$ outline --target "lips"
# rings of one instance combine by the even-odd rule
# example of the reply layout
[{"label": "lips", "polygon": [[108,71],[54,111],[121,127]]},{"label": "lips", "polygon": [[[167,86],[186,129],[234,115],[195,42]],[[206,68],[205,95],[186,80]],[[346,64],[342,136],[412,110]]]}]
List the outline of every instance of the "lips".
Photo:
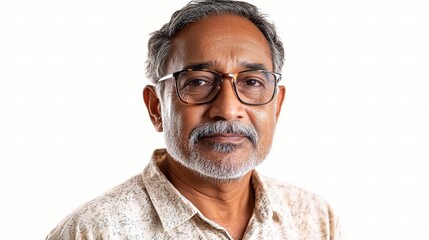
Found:
[{"label": "lips", "polygon": [[239,143],[247,139],[248,139],[248,137],[244,135],[237,133],[222,133],[220,134],[214,134],[202,137],[201,140],[205,140],[210,141],[225,143]]}]

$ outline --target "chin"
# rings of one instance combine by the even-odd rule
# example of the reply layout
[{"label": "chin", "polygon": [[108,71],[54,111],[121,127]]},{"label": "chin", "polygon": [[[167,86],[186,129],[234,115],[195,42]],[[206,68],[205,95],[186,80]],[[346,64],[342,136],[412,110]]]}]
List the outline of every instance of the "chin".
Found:
[{"label": "chin", "polygon": [[244,176],[252,170],[249,171],[243,174],[237,174],[229,176],[207,176],[200,172],[197,172],[198,175],[203,178],[211,182],[216,183],[227,183],[241,180]]},{"label": "chin", "polygon": [[194,151],[191,155],[186,161],[185,166],[202,176],[206,178],[212,179],[223,182],[228,181],[233,181],[241,178],[254,169],[258,165],[263,161],[257,158],[254,154],[246,154],[240,153],[236,151],[229,153],[222,152],[222,153],[215,152],[212,154],[207,154],[207,150],[204,154],[199,154],[198,151]]}]

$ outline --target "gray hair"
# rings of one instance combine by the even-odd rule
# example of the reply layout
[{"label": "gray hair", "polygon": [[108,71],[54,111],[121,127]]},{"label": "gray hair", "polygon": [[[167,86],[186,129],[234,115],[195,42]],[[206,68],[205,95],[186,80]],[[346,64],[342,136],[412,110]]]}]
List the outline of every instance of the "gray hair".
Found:
[{"label": "gray hair", "polygon": [[170,59],[172,39],[177,32],[189,24],[200,20],[206,18],[211,15],[217,14],[218,15],[231,14],[245,17],[255,24],[263,34],[267,40],[270,47],[275,72],[281,72],[284,61],[284,50],[282,42],[276,32],[274,24],[267,20],[267,17],[255,6],[246,2],[229,0],[195,0],[190,2],[181,9],[173,13],[169,22],[163,26],[160,30],[153,32],[148,42],[148,58],[146,62],[146,74],[152,83],[157,83],[158,79],[165,74],[167,62]]}]

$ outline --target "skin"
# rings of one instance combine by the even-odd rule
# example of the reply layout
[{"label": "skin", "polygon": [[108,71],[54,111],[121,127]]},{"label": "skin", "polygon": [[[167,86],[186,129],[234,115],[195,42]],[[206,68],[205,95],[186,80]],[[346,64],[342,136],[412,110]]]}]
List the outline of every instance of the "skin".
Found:
[{"label": "skin", "polygon": [[[241,103],[234,94],[231,79],[224,79],[220,92],[216,99],[211,103],[199,105],[192,105],[181,102],[176,95],[174,81],[170,80],[165,82],[165,91],[159,96],[153,86],[147,86],[143,92],[143,97],[153,124],[157,131],[170,131],[167,135],[178,146],[182,153],[181,157],[189,157],[193,152],[221,166],[230,166],[239,168],[241,164],[253,156],[260,162],[264,160],[269,151],[285,94],[285,88],[280,86],[274,100],[263,106],[250,106]],[[255,25],[245,18],[232,15],[221,15],[208,18],[189,25],[183,29],[174,37],[173,42],[172,54],[167,67],[168,74],[198,64],[204,63],[207,68],[222,73],[235,73],[249,69],[249,64],[257,64],[273,72],[273,66],[271,54],[268,43],[263,35]],[[206,176],[188,168],[178,160],[177,154],[170,153],[160,167],[163,172],[176,188],[186,197],[208,218],[223,226],[234,239],[242,238],[254,208],[254,194],[250,179],[253,170],[242,173],[240,177],[233,177],[221,180]],[[200,124],[217,120],[237,121],[254,127],[259,137],[258,143],[254,145],[244,136],[233,134],[219,134],[202,139],[190,150],[189,137],[192,130]],[[239,146],[236,150],[229,153],[221,153],[205,145],[212,142],[229,143]]]}]

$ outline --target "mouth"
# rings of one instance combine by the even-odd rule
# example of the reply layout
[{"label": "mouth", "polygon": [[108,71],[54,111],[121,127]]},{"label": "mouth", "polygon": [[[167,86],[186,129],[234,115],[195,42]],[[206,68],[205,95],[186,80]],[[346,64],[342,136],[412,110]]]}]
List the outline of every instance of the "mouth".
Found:
[{"label": "mouth", "polygon": [[239,144],[248,139],[247,136],[241,134],[235,133],[218,133],[220,134],[215,134],[202,137],[201,140],[204,141],[215,142],[220,143]]},{"label": "mouth", "polygon": [[246,145],[248,140],[255,148],[258,140],[258,135],[255,129],[250,125],[246,125],[237,121],[233,121],[229,122],[225,121],[217,121],[215,122],[209,122],[198,126],[191,132],[189,140],[191,146],[195,146],[198,142],[220,147],[223,146],[228,146],[228,149],[231,149]]}]

